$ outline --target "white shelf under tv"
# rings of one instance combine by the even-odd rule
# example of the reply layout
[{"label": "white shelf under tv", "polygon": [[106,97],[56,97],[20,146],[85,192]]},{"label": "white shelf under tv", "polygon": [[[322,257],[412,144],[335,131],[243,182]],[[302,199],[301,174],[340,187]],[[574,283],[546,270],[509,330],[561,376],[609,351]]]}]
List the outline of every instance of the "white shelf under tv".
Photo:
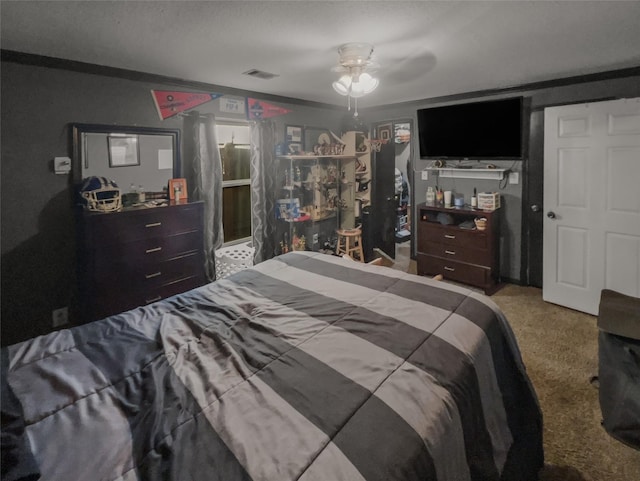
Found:
[{"label": "white shelf under tv", "polygon": [[447,178],[462,178],[475,179],[498,180],[502,180],[507,169],[501,169],[495,168],[491,169],[487,168],[451,168],[445,167],[441,168],[429,167],[424,169],[424,170],[433,172],[440,177]]}]

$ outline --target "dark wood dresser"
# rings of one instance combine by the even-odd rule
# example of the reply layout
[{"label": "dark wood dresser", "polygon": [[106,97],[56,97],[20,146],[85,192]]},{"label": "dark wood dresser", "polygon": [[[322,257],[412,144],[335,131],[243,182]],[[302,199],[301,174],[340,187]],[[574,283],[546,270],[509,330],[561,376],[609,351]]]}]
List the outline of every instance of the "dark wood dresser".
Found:
[{"label": "dark wood dresser", "polygon": [[[487,295],[496,291],[499,281],[499,210],[489,211],[461,208],[448,208],[419,204],[418,209],[417,236],[417,274],[422,275],[434,275],[441,274],[448,279],[482,288]],[[474,219],[479,217],[486,218],[486,230],[466,229],[460,226],[473,226]]]},{"label": "dark wood dresser", "polygon": [[150,208],[133,208],[114,213],[101,213],[83,212],[79,213],[78,232],[79,239],[78,260],[79,302],[81,313],[80,323],[88,322],[154,302],[205,284],[203,244],[203,203],[172,202],[169,206]]}]

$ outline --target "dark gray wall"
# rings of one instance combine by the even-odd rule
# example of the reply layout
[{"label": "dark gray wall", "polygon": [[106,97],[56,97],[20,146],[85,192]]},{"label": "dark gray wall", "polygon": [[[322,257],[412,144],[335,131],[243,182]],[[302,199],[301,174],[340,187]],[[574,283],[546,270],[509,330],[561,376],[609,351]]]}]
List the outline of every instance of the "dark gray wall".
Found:
[{"label": "dark gray wall", "polygon": [[[178,118],[160,120],[150,93],[150,89],[199,91],[184,85],[155,83],[3,61],[1,65],[1,220],[1,309],[2,346],[52,331],[52,310],[66,306],[70,307],[73,320],[76,303],[75,227],[72,200],[72,181],[70,175],[54,175],[51,160],[58,156],[72,156],[69,123],[88,123],[170,128],[182,128],[182,120]],[[308,125],[338,129],[344,114],[344,109],[325,109],[315,106],[280,103],[266,100],[293,111],[276,119],[280,138],[284,139],[284,124]],[[214,100],[197,108],[200,112],[213,112],[232,120],[234,115],[218,113],[218,101]],[[220,92],[212,87],[211,92]],[[246,118],[244,114],[235,117]]]},{"label": "dark gray wall", "polygon": [[[497,167],[510,169],[520,173],[519,185],[500,184],[496,181],[478,181],[463,179],[441,179],[440,185],[463,193],[468,197],[475,187],[480,191],[498,191],[502,195],[501,236],[501,275],[510,280],[527,284],[529,280],[528,259],[532,260],[541,271],[541,246],[532,246],[523,241],[523,199],[527,199],[525,188],[530,178],[535,183],[532,187],[542,201],[542,148],[544,124],[539,120],[542,110],[549,106],[607,99],[640,97],[640,74],[626,75],[621,77],[585,82],[577,78],[574,83],[559,80],[556,86],[550,82],[538,87],[531,86],[488,95],[482,93],[461,95],[454,99],[430,99],[381,108],[365,110],[361,113],[373,122],[382,122],[408,118],[413,119],[416,127],[412,140],[415,162],[413,166],[414,180],[411,191],[413,208],[418,204],[425,201],[427,186],[436,184],[432,175],[428,181],[421,180],[420,171],[431,164],[431,160],[420,160],[417,130],[417,109],[428,107],[523,95],[530,106],[531,113],[526,130],[526,140],[528,147],[525,161],[514,163],[510,161],[493,162]],[[541,236],[541,217],[539,226],[533,225],[535,235]],[[531,253],[523,250],[523,246],[532,249]],[[529,201],[524,212],[528,215]],[[416,239],[412,238],[414,252]],[[525,230],[530,225],[525,223]],[[533,171],[526,170],[531,166]]]},{"label": "dark gray wall", "polygon": [[[72,201],[72,184],[70,176],[53,174],[52,159],[57,156],[71,156],[69,123],[89,123],[168,128],[181,128],[182,122],[178,117],[160,121],[150,93],[151,89],[200,91],[187,83],[143,81],[2,61],[1,68],[1,246],[1,343],[5,345],[51,331],[51,315],[53,309],[69,305],[73,314],[75,300],[75,231]],[[509,95],[524,95],[530,99],[535,113],[545,106],[615,97],[640,97],[640,75],[624,78],[533,90],[511,91]],[[522,176],[519,186],[509,186],[503,191],[505,208],[502,238],[503,251],[502,264],[504,276],[517,280],[523,277],[521,270],[522,187],[526,181]],[[284,137],[284,124],[331,128],[339,134],[348,115],[345,109],[274,101],[267,96],[266,101],[291,109],[291,113],[276,118],[280,138]],[[361,111],[361,118],[370,123],[392,120],[412,119],[417,128],[416,109],[439,103],[426,100],[387,108]],[[411,190],[418,202],[424,198],[428,182],[417,180]],[[213,101],[197,108],[203,112],[213,112],[233,120],[233,115],[219,113],[218,102]],[[531,155],[540,155],[541,133],[535,130],[530,137],[537,142],[529,146]],[[417,136],[413,137],[414,160],[418,157]],[[477,184],[478,189],[489,190],[493,185]],[[413,168],[419,170],[425,165],[418,160]],[[540,129],[540,121],[532,122],[532,129]],[[211,92],[230,93],[212,86]],[[462,101],[468,101],[477,97],[467,96]],[[522,169],[526,162],[515,166]]]}]

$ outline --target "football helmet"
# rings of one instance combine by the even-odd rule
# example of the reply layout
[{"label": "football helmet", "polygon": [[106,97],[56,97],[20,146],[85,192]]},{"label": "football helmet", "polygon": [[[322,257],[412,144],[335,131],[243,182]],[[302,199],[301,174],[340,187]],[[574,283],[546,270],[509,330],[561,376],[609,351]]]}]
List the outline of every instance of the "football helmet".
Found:
[{"label": "football helmet", "polygon": [[104,177],[92,176],[84,179],[79,190],[80,198],[80,202],[86,210],[100,212],[115,212],[121,210],[122,206],[122,201],[121,192],[115,182]]}]

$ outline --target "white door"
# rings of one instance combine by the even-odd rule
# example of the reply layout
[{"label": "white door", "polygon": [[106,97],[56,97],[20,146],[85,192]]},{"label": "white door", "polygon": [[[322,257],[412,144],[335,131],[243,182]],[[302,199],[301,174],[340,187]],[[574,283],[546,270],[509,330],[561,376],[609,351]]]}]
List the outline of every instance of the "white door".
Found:
[{"label": "white door", "polygon": [[607,288],[629,295],[640,297],[640,98],[635,98],[549,108],[545,109],[544,156],[543,291],[543,300],[592,314],[597,315],[601,289]]}]

